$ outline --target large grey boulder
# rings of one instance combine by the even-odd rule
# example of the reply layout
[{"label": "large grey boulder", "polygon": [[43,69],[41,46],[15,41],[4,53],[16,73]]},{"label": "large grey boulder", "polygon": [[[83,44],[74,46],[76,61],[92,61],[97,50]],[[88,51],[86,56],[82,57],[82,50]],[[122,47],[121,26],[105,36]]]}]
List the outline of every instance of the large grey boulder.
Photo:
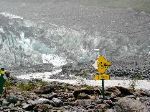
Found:
[{"label": "large grey boulder", "polygon": [[138,100],[133,99],[124,97],[124,98],[119,99],[115,107],[115,110],[118,112],[148,112],[148,111],[147,107]]},{"label": "large grey boulder", "polygon": [[59,107],[63,106],[63,101],[57,98],[53,98],[51,104],[55,107]]}]

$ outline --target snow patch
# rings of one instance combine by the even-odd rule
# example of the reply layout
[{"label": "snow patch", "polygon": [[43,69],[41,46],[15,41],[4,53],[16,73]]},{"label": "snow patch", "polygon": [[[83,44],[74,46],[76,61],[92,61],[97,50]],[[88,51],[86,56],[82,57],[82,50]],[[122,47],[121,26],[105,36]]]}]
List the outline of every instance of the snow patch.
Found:
[{"label": "snow patch", "polygon": [[7,12],[4,12],[0,13],[0,14],[6,17],[9,17],[11,19],[15,18],[16,19],[23,19],[23,17],[22,17],[8,13]]}]

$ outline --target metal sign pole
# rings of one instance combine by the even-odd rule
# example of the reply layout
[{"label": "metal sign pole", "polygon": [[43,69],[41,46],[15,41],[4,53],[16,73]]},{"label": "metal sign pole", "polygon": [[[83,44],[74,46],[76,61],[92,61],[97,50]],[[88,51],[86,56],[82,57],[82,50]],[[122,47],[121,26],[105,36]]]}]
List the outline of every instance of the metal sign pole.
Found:
[{"label": "metal sign pole", "polygon": [[105,100],[105,96],[104,87],[104,79],[102,79],[102,92],[103,100]]},{"label": "metal sign pole", "polygon": [[[105,95],[104,88],[104,79],[102,79],[102,93],[103,101],[105,99]],[[100,50],[99,48],[99,53],[98,53],[100,56]]]}]

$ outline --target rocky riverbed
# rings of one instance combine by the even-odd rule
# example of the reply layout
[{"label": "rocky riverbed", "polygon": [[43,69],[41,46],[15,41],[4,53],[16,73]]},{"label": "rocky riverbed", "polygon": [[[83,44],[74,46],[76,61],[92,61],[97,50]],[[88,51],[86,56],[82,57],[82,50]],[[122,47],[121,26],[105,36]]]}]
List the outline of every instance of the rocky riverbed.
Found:
[{"label": "rocky riverbed", "polygon": [[102,99],[102,92],[100,88],[101,87],[95,87],[84,85],[72,85],[64,83],[54,82],[44,82],[40,80],[19,80],[15,78],[11,78],[6,84],[5,86],[6,90],[0,100],[0,111],[5,112],[136,112],[149,112],[150,110],[150,90],[136,90],[133,88],[126,88],[118,86],[105,88],[105,100]]}]

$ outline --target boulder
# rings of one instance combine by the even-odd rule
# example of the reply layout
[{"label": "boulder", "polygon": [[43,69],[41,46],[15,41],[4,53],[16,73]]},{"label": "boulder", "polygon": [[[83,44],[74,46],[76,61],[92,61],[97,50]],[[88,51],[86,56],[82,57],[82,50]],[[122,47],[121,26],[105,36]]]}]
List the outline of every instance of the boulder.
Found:
[{"label": "boulder", "polygon": [[55,87],[50,85],[42,87],[40,89],[33,91],[37,94],[48,94],[52,92],[52,90],[53,92]]},{"label": "boulder", "polygon": [[140,90],[136,90],[134,94],[134,95],[142,97],[140,96],[143,96],[150,97],[150,90],[146,90],[138,89]]},{"label": "boulder", "polygon": [[128,95],[133,95],[133,91],[127,88],[122,87],[118,86],[114,86],[116,87],[111,87],[106,89],[106,93],[105,94],[109,96],[109,94],[112,98],[119,97],[124,97]]},{"label": "boulder", "polygon": [[49,109],[52,108],[51,105],[45,104],[38,104],[32,109],[36,112],[48,112]]},{"label": "boulder", "polygon": [[47,99],[45,98],[41,98],[36,100],[32,101],[34,100],[29,100],[27,101],[28,103],[33,105],[40,104],[49,104],[51,102]]},{"label": "boulder", "polygon": [[22,104],[22,108],[28,111],[33,110],[34,107],[40,104],[50,104],[50,101],[48,99],[44,98],[39,98],[41,99],[33,100],[28,100],[27,103],[24,103]]},{"label": "boulder", "polygon": [[110,108],[112,108],[115,104],[110,100],[104,100],[103,103],[105,104]]},{"label": "boulder", "polygon": [[75,104],[79,106],[87,106],[91,104],[92,104],[93,101],[90,99],[85,99],[81,100],[79,99],[75,101]]},{"label": "boulder", "polygon": [[84,93],[80,93],[77,98],[80,99],[90,99],[90,96]]},{"label": "boulder", "polygon": [[99,110],[100,109],[106,109],[107,107],[107,105],[105,104],[98,104],[98,106],[97,104],[95,108]]},{"label": "boulder", "polygon": [[47,96],[48,99],[51,100],[55,97],[57,97],[57,93],[53,93],[53,94]]},{"label": "boulder", "polygon": [[120,86],[116,86],[117,89],[121,92],[120,96],[122,97],[130,95],[135,95],[133,93],[135,92],[131,89],[125,88]]},{"label": "boulder", "polygon": [[120,95],[122,93],[115,87],[112,87],[108,88],[105,92],[106,97],[107,96],[111,96],[111,98],[114,98]]},{"label": "boulder", "polygon": [[[75,90],[73,93],[75,99],[76,99],[80,98],[81,100],[80,95],[81,97],[83,93],[84,95],[85,97],[86,95],[85,99],[89,99],[91,98],[87,96],[90,95],[100,95],[100,91],[98,90],[91,90],[85,89],[81,89],[79,90]],[[83,97],[83,99],[84,99],[84,98]]]},{"label": "boulder", "polygon": [[27,111],[29,111],[33,110],[33,109],[35,105],[24,103],[23,102],[22,107],[23,109]]},{"label": "boulder", "polygon": [[116,112],[116,111],[112,109],[108,109],[104,112]]},{"label": "boulder", "polygon": [[8,106],[9,104],[9,103],[5,98],[2,102],[2,106]]},{"label": "boulder", "polygon": [[133,99],[124,97],[124,98],[119,99],[115,107],[115,110],[118,112],[148,112],[148,111],[147,107],[138,100]]},{"label": "boulder", "polygon": [[7,102],[12,103],[17,103],[18,99],[18,97],[13,95],[11,95],[6,98]]},{"label": "boulder", "polygon": [[59,107],[63,106],[63,102],[59,99],[57,98],[53,98],[51,103],[53,103],[51,104],[55,107]]}]

